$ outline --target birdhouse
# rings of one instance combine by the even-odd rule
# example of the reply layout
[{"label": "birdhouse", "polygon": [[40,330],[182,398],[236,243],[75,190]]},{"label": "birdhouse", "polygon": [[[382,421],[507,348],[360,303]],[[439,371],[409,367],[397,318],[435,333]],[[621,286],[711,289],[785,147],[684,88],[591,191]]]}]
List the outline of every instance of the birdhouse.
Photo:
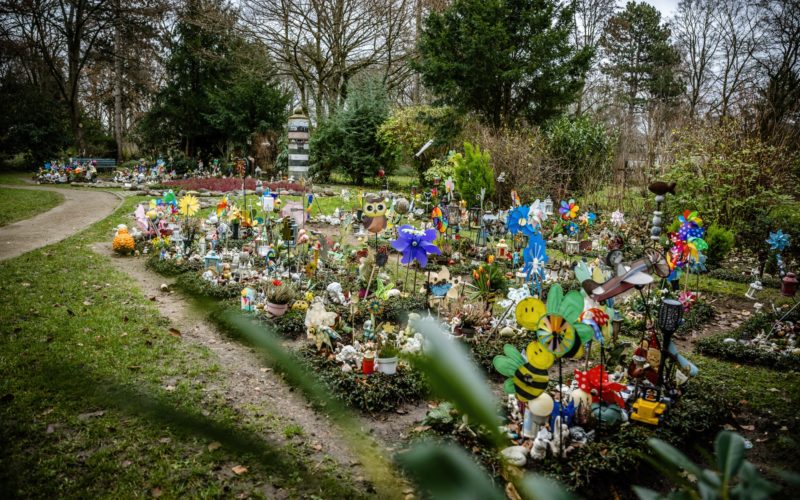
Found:
[{"label": "birdhouse", "polygon": [[204,269],[207,270],[211,269],[218,273],[219,273],[221,269],[222,261],[221,257],[212,249],[205,255],[204,260]]}]

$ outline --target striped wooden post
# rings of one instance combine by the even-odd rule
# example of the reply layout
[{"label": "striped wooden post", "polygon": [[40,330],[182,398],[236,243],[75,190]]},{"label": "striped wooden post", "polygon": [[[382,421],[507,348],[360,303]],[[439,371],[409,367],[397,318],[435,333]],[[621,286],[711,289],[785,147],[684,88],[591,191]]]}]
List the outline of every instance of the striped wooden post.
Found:
[{"label": "striped wooden post", "polygon": [[309,128],[310,122],[308,117],[298,107],[288,121],[288,152],[289,156],[288,163],[288,174],[296,179],[308,177],[309,165]]}]

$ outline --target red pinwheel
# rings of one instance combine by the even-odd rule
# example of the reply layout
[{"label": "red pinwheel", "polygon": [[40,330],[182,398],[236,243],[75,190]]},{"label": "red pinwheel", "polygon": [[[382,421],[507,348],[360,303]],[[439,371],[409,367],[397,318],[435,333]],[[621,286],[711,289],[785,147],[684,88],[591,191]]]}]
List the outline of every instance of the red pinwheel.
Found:
[{"label": "red pinwheel", "polygon": [[574,370],[575,379],[580,389],[590,394],[594,402],[604,401],[608,403],[616,404],[620,407],[624,409],[625,403],[619,392],[627,388],[622,384],[610,381],[607,373],[604,369],[602,365],[598,365],[587,371]]}]

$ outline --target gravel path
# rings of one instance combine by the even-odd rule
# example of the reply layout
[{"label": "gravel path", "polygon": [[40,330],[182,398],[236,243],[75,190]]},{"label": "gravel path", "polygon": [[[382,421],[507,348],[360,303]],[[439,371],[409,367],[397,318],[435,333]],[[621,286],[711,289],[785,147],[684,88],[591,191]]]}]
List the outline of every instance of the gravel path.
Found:
[{"label": "gravel path", "polygon": [[0,261],[12,258],[38,248],[58,242],[78,232],[88,226],[110,215],[121,202],[123,196],[106,191],[86,190],[40,186],[25,186],[1,185],[5,188],[39,190],[58,192],[64,196],[64,202],[52,209],[26,220],[16,222],[0,228]]}]

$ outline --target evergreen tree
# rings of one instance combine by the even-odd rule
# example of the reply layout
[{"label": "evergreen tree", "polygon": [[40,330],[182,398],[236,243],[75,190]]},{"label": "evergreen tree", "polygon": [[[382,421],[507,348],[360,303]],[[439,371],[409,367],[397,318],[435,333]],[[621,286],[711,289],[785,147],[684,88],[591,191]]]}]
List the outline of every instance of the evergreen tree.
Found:
[{"label": "evergreen tree", "polygon": [[608,22],[605,33],[601,41],[607,61],[603,66],[603,71],[617,81],[620,100],[627,105],[630,114],[643,107],[652,100],[667,101],[680,95],[683,89],[677,73],[681,55],[670,43],[670,30],[667,24],[661,24],[661,14],[656,8],[645,2],[636,3],[631,0],[623,11],[613,16]]},{"label": "evergreen tree", "polygon": [[431,12],[422,31],[419,43],[420,60],[418,64],[425,85],[433,91],[441,102],[463,110],[476,112],[492,126],[513,125],[516,120],[524,119],[533,124],[539,124],[556,115],[575,100],[580,90],[593,53],[591,46],[578,50],[569,42],[574,23],[572,6],[563,7],[557,0],[456,0],[442,13]]}]

